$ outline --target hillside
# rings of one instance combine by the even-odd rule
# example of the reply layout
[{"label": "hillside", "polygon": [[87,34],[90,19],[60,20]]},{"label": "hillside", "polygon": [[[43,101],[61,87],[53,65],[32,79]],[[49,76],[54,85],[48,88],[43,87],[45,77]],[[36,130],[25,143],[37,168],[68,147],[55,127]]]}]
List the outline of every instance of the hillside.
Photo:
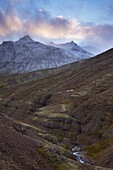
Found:
[{"label": "hillside", "polygon": [[[113,170],[113,105],[112,107],[113,99],[113,48],[93,58],[76,62],[66,66],[62,67],[51,75],[45,76],[40,77],[40,81],[36,76],[34,80],[30,79],[21,82],[22,75],[13,75],[13,86],[12,83],[12,77],[8,76],[1,76],[0,95],[0,99],[1,125],[0,129],[2,133],[1,134],[2,142],[0,146],[3,150],[1,157],[1,165],[4,169],[6,165],[11,169],[16,169],[20,168],[26,169],[31,166],[31,169],[41,168],[52,169],[79,169],[87,170],[99,169],[105,170],[108,168]],[[86,162],[81,164],[78,160],[76,156],[73,155],[71,149],[75,146],[79,146],[85,156],[85,158],[91,161],[93,165]],[[33,73],[25,74],[24,78],[34,74]],[[16,143],[19,137],[23,143]],[[12,156],[12,163],[9,156],[7,158],[9,152]],[[12,137],[12,145],[7,143]],[[38,157],[39,159],[33,161],[33,157]],[[25,147],[27,142],[29,150]],[[14,155],[18,157],[14,161]],[[12,133],[14,133],[15,139],[13,137]],[[22,154],[24,158],[20,158]],[[32,145],[32,155],[31,152],[31,147]],[[20,77],[18,82],[18,76]],[[17,161],[19,157],[19,161]]]}]

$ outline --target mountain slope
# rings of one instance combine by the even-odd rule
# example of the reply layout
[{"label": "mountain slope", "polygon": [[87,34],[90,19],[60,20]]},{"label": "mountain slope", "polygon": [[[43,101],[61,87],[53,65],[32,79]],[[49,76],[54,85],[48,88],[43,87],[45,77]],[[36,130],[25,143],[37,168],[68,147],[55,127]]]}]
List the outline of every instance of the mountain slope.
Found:
[{"label": "mountain slope", "polygon": [[87,52],[75,43],[73,42],[75,41],[70,41],[72,42],[68,42],[63,44],[55,44],[54,42],[50,42],[50,45],[57,47],[67,49],[65,50],[70,50],[81,51],[85,53],[87,53]]},{"label": "mountain slope", "polygon": [[91,57],[91,54],[81,49],[69,50],[64,48],[60,48],[51,46],[49,46],[42,44],[43,43],[33,41],[29,36],[26,36],[15,42],[9,41],[3,42],[0,46],[0,73],[12,73],[27,72],[42,69],[48,68],[52,68],[67,64],[72,62],[86,58]]},{"label": "mountain slope", "polygon": [[[37,169],[46,170],[74,170],[95,170],[95,167],[87,165],[83,165],[76,162],[71,155],[71,152],[68,151],[62,147],[47,141],[48,140],[42,139],[39,135],[39,129],[35,127],[23,123],[10,118],[0,113],[0,142],[0,168],[6,170],[21,170],[19,169],[28,170],[39,170]],[[110,169],[104,168],[98,167],[98,170],[112,170]]]},{"label": "mountain slope", "polygon": [[[103,170],[108,168],[113,169],[113,132],[112,134],[113,128],[113,71],[113,49],[112,49],[95,57],[85,60],[76,62],[60,68],[60,71],[39,80],[37,79],[23,83],[19,82],[12,85],[9,81],[7,81],[7,76],[1,77],[0,96],[0,111],[9,117],[18,120],[19,123],[23,124],[30,130],[33,128],[38,138],[36,139],[45,143],[46,143],[46,147],[43,146],[38,152],[42,155],[49,155],[49,159],[44,157],[50,164],[51,160],[51,152],[55,154],[55,160],[54,169],[58,169],[58,165],[60,160],[64,163],[68,158],[68,161],[76,166],[72,169],[76,168],[85,170],[96,169],[103,169]],[[79,146],[87,159],[92,161],[94,166],[83,163],[84,164],[77,163],[77,158],[70,155],[73,146]],[[58,159],[59,155],[63,156],[59,161]],[[101,166],[103,168],[95,167],[95,165]],[[70,169],[69,165],[66,164],[68,170]],[[32,138],[36,137],[32,133]],[[8,80],[11,78],[8,76]],[[53,149],[54,147],[58,150]],[[47,145],[49,141],[49,146]],[[47,152],[49,149],[49,153]]]}]

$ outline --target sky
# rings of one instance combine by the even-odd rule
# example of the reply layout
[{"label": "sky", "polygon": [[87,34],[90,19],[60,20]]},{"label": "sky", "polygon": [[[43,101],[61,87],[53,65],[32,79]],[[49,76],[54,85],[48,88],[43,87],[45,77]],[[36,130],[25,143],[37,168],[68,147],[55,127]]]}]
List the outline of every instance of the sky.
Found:
[{"label": "sky", "polygon": [[15,41],[24,36],[27,35],[31,36],[34,40],[44,42],[46,43],[52,41],[58,43],[70,41],[72,40],[79,44],[83,46],[93,46],[101,50],[105,50],[113,47],[113,0],[0,0],[0,44],[4,41],[11,40]]}]

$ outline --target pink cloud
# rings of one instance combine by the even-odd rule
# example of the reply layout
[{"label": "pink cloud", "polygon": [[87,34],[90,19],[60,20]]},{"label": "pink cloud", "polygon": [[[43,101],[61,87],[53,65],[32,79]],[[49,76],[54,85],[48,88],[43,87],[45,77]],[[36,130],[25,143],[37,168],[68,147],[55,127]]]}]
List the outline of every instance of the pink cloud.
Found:
[{"label": "pink cloud", "polygon": [[[42,9],[38,9],[32,19],[33,20],[25,20],[20,19],[18,15],[15,13],[5,14],[4,11],[0,11],[0,36],[4,37],[13,33],[20,34],[18,35],[22,34],[23,35],[25,33],[30,35],[33,36],[45,38],[51,38],[57,39],[61,38],[68,39],[77,39],[82,41],[86,40],[94,42],[101,46],[104,46],[109,47],[113,42],[113,25],[88,25],[81,25],[81,23],[75,18],[69,19],[62,16],[51,17],[50,14]],[[14,1],[16,0],[12,0]]]},{"label": "pink cloud", "polygon": [[14,14],[8,14],[8,15],[3,12],[5,11],[0,11],[0,35],[2,36],[6,36],[8,34],[12,34],[10,33],[15,32],[19,33],[17,32],[22,31],[22,26],[23,28],[21,20],[19,18],[16,14],[12,13]]}]

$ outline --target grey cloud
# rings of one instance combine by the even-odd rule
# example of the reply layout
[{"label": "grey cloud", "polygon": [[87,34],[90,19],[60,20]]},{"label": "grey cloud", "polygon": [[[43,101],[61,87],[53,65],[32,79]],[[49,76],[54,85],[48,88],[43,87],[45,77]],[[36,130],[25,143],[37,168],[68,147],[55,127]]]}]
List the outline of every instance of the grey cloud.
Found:
[{"label": "grey cloud", "polygon": [[49,13],[43,9],[36,9],[31,19],[20,19],[18,15],[15,13],[5,13],[4,11],[0,11],[0,35],[2,38],[7,36],[14,35],[14,32],[15,34],[20,36],[24,34],[29,34],[32,36],[40,37],[45,38],[52,38],[57,39],[62,38],[73,39],[77,39],[83,41],[91,42],[95,44],[101,48],[108,48],[112,46],[113,42],[113,25],[105,25],[107,24],[101,25],[96,25],[93,23],[80,24],[75,18],[70,20],[61,16],[52,17]]},{"label": "grey cloud", "polygon": [[66,29],[66,27],[67,29],[70,23],[68,19],[64,18],[61,16],[53,18],[50,20],[50,24],[55,27],[60,27],[61,29],[61,27]]},{"label": "grey cloud", "polygon": [[101,49],[99,50],[105,50],[109,48],[112,48],[113,46],[113,25],[108,25],[104,24],[106,25],[101,25],[90,27],[84,31],[86,31],[86,36],[83,41],[96,46],[99,48]]}]

